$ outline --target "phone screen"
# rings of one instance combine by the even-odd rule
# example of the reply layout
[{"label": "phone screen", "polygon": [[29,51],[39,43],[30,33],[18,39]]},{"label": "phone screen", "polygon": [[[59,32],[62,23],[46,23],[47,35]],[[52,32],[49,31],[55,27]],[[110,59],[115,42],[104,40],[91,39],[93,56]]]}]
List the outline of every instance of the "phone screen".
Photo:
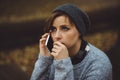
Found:
[{"label": "phone screen", "polygon": [[46,42],[45,43],[45,44],[51,52],[53,45],[53,41],[50,35],[48,35],[47,38]]}]

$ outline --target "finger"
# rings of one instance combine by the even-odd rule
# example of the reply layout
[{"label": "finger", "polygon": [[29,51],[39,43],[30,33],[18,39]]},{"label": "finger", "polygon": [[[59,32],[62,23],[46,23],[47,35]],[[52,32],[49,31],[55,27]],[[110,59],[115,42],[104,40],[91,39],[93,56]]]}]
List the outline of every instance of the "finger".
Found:
[{"label": "finger", "polygon": [[39,42],[39,46],[44,47],[45,45],[44,46],[46,38],[41,38]]},{"label": "finger", "polygon": [[60,46],[61,44],[61,43],[57,41],[58,42],[54,42],[53,45],[55,45]]},{"label": "finger", "polygon": [[46,40],[46,38],[42,38],[38,41],[42,42]]},{"label": "finger", "polygon": [[62,46],[60,47],[65,47],[65,45],[58,41],[56,43],[55,41],[53,45]]},{"label": "finger", "polygon": [[53,45],[53,48],[58,49],[59,49],[60,46],[56,45]]},{"label": "finger", "polygon": [[58,50],[56,48],[52,48],[52,52],[57,53]]},{"label": "finger", "polygon": [[46,34],[42,35],[42,38],[46,38],[49,34],[50,33],[44,33]]},{"label": "finger", "polygon": [[55,57],[56,56],[59,54],[55,52],[51,52],[50,54]]}]

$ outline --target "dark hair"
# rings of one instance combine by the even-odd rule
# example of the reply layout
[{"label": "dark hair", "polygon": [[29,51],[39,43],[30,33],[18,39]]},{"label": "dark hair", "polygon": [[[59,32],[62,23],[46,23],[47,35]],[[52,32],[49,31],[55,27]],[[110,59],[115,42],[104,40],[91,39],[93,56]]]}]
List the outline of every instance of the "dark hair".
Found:
[{"label": "dark hair", "polygon": [[72,20],[68,15],[61,11],[57,11],[53,13],[52,13],[50,17],[46,20],[46,24],[44,30],[45,34],[47,31],[48,33],[50,29],[53,23],[53,22],[55,19],[56,18],[60,16],[63,16],[68,17],[70,24],[73,25],[74,24]]}]

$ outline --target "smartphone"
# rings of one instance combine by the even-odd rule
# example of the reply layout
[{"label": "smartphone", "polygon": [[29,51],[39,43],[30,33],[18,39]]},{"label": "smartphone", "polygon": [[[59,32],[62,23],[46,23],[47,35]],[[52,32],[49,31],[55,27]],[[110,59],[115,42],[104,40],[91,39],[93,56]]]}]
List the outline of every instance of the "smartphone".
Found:
[{"label": "smartphone", "polygon": [[51,52],[52,49],[53,47],[53,41],[50,35],[48,35],[46,40],[45,44]]},{"label": "smartphone", "polygon": [[48,45],[48,41],[50,37],[50,35],[48,35],[45,43],[46,47]]}]

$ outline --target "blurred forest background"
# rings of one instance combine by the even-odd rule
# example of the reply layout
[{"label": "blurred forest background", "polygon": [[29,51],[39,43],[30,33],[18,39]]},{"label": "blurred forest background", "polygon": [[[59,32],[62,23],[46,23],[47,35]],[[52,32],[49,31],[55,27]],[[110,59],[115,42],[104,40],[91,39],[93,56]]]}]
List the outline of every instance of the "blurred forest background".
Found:
[{"label": "blurred forest background", "polygon": [[34,68],[34,64],[37,58],[39,51],[38,47],[38,43],[40,38],[43,33],[43,26],[44,28],[46,18],[49,16],[51,11],[57,6],[66,3],[72,3],[77,5],[82,9],[87,12],[90,18],[91,22],[91,28],[87,35],[85,36],[85,40],[93,44],[102,50],[107,54],[110,59],[113,66],[113,80],[120,80],[120,0],[56,0],[52,1],[48,0],[0,0],[0,80],[29,80],[30,77],[33,69]]}]

